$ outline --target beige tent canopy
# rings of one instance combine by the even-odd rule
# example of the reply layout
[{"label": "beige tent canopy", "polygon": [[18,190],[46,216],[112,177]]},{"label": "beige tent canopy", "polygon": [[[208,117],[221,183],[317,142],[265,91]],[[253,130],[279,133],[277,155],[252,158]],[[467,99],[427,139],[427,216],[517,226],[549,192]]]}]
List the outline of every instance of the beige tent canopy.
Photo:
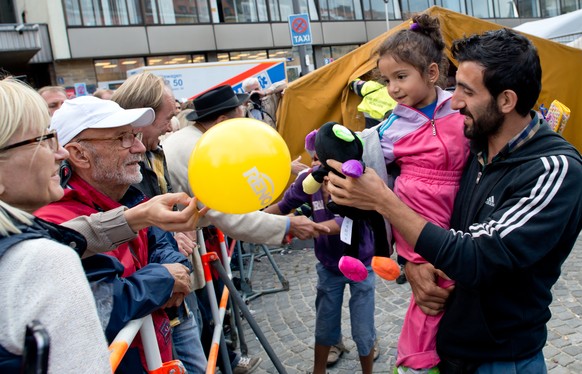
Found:
[{"label": "beige tent canopy", "polygon": [[[356,110],[361,99],[349,90],[347,83],[375,68],[376,62],[373,53],[382,41],[392,33],[410,25],[408,21],[372,40],[330,64],[318,69],[291,83],[286,90],[277,115],[279,127],[279,131],[286,141],[293,157],[303,153],[305,162],[309,159],[303,148],[305,135],[328,121],[335,121],[341,123],[354,130],[364,129],[364,116]],[[582,77],[582,51],[540,38],[528,35],[539,51],[543,70],[542,91],[536,107],[543,103],[547,108],[554,99],[559,100],[571,109],[571,116],[563,135],[580,150],[582,150]],[[438,7],[431,7],[426,12],[439,18],[447,48],[446,52],[451,60],[450,49],[453,40],[470,35],[501,28],[502,26],[476,18],[454,12]]]}]

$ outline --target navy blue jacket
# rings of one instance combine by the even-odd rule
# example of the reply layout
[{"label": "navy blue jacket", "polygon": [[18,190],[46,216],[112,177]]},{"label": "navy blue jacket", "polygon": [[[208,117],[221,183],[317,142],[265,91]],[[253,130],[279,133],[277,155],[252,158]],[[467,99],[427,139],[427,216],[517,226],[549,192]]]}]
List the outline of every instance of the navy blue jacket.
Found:
[{"label": "navy blue jacket", "polygon": [[[124,269],[123,264],[115,257],[106,255],[89,257],[82,262],[96,301],[98,313],[103,324],[106,337],[110,343],[122,328],[130,321],[152,313],[165,304],[170,297],[174,284],[174,279],[162,263],[181,263],[190,268],[190,263],[177,249],[177,245],[171,234],[156,227],[150,227],[147,231],[148,246],[147,251],[149,264],[142,267],[131,275],[123,277]],[[80,206],[79,211],[90,210],[104,211],[109,207],[97,204],[97,199],[89,188],[83,189],[86,183],[73,175],[69,181],[70,184],[75,183],[76,188],[69,191],[67,203],[71,206]],[[62,220],[76,212],[57,203],[41,208],[36,214],[55,221]],[[116,372],[121,373],[136,373],[143,367],[139,360],[138,349],[129,349]],[[119,203],[128,207],[132,207],[142,202],[145,197],[137,188],[130,187]]]},{"label": "navy blue jacket", "polygon": [[[2,260],[2,256],[13,246],[23,241],[43,238],[47,238],[69,246],[74,243],[73,247],[81,256],[86,248],[86,242],[84,238],[75,231],[64,227],[53,224],[38,218],[34,218],[32,225],[16,224],[22,233],[8,236],[0,237],[0,261]],[[0,345],[0,373],[15,373],[19,372],[22,364],[22,356],[12,354]],[[23,336],[26,331],[22,331]],[[104,257],[102,254],[98,256]],[[2,302],[10,302],[6,300]]]}]

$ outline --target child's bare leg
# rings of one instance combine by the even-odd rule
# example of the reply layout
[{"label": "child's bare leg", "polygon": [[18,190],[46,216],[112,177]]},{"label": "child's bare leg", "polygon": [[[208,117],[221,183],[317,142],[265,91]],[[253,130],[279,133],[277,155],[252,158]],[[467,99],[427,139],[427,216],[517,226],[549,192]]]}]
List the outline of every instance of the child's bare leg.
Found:
[{"label": "child's bare leg", "polygon": [[373,369],[374,357],[374,348],[372,348],[367,356],[359,356],[363,374],[372,374]]},{"label": "child's bare leg", "polygon": [[313,374],[325,374],[327,365],[327,359],[331,346],[326,346],[315,344],[314,351],[314,365]]}]

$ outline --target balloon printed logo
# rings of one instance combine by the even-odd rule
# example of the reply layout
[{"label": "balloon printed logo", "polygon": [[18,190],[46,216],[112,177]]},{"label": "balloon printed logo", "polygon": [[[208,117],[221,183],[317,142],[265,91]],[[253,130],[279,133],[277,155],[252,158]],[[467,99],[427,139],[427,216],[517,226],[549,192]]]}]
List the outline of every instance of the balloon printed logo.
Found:
[{"label": "balloon printed logo", "polygon": [[274,189],[274,185],[270,177],[263,173],[259,173],[258,169],[255,167],[242,174],[247,180],[247,182],[254,192],[258,197],[261,203],[261,206],[267,206],[273,199]]},{"label": "balloon printed logo", "polygon": [[237,118],[224,121],[212,127],[200,137],[190,157],[188,168],[188,177],[192,193],[205,205],[220,212],[238,214],[247,213],[261,209],[272,203],[284,190],[291,175],[291,157],[285,142],[279,133],[264,122],[248,118]]}]

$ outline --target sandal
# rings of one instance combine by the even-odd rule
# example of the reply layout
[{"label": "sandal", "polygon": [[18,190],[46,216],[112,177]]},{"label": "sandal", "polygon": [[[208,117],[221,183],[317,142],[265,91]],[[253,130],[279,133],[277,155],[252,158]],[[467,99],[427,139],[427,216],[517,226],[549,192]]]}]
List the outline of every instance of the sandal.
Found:
[{"label": "sandal", "polygon": [[344,345],[343,340],[338,343],[338,344],[331,346],[328,356],[327,361],[327,365],[328,367],[333,365],[336,364],[340,357],[342,356],[344,352],[349,352]]}]

